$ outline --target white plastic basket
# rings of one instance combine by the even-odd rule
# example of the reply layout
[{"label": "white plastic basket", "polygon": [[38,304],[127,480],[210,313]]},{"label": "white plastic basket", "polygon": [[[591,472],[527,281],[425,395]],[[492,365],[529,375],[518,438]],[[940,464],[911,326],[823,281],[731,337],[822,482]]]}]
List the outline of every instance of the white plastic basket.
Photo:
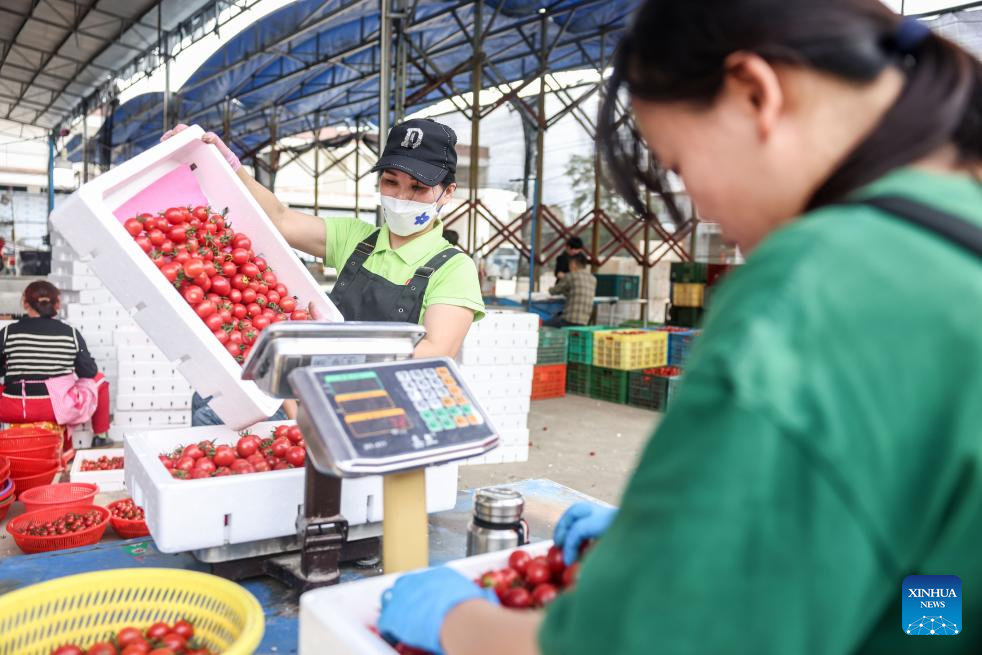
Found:
[{"label": "white plastic basket", "polygon": [[[319,655],[323,653],[344,653],[348,655],[392,655],[396,651],[369,629],[377,623],[381,594],[393,585],[398,575],[385,575],[332,587],[318,589],[303,594],[300,599],[299,655]],[[495,552],[454,561],[447,564],[470,578],[475,578],[489,570],[504,568],[512,550]],[[552,544],[550,540],[521,547],[533,556],[544,555]]]},{"label": "white plastic basket", "polygon": [[[296,520],[302,511],[304,499],[304,469],[297,469],[193,480],[175,480],[159,461],[159,454],[172,451],[178,446],[209,440],[232,445],[238,438],[238,433],[225,425],[125,433],[125,483],[136,503],[145,508],[148,526],[158,549],[167,554],[287,536],[296,533]],[[351,525],[382,521],[383,502],[381,477],[371,477],[344,479],[342,486],[342,514]],[[427,508],[430,513],[453,509],[456,503],[458,464],[453,463],[426,469]],[[293,422],[267,422],[254,425],[251,431],[263,439],[277,426]]]},{"label": "white plastic basket", "polygon": [[[232,427],[245,427],[272,415],[281,403],[261,392],[254,383],[240,380],[241,368],[124,229],[121,223],[139,211],[159,211],[168,207],[152,205],[208,204],[217,209],[228,208],[233,227],[250,235],[255,252],[262,254],[279,278],[298,298],[300,308],[312,302],[322,320],[341,321],[342,317],[236,175],[213,146],[201,142],[202,129],[195,125],[85,184],[51,213],[52,224],[124,307],[189,382],[204,397],[212,396],[211,408]],[[94,301],[99,291],[78,291],[79,302]]]}]

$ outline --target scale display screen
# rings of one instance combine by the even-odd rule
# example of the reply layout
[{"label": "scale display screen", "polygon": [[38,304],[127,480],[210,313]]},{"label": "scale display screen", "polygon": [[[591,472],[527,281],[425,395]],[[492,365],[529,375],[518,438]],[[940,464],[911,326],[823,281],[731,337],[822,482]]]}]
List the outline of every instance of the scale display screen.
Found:
[{"label": "scale display screen", "polygon": [[316,386],[318,394],[325,402],[335,428],[339,428],[351,454],[357,459],[377,459],[423,455],[435,451],[454,450],[496,441],[493,429],[488,423],[486,416],[460,380],[452,363],[445,359],[413,360],[355,367],[334,367],[326,369],[308,369],[307,376]]}]

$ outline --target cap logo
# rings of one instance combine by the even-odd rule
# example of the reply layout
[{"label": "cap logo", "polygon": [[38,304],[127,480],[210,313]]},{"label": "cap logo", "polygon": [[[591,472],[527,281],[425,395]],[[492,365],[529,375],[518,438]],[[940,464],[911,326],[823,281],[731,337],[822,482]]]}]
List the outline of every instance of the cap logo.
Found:
[{"label": "cap logo", "polygon": [[404,148],[416,149],[421,145],[423,138],[423,131],[418,128],[408,128],[404,137],[400,145]]}]

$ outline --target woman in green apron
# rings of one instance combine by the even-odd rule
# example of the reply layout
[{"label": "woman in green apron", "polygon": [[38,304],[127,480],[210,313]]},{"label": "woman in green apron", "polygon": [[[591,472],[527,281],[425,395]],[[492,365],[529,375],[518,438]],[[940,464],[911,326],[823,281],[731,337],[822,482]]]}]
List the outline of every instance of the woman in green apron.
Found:
[{"label": "woman in green apron", "polygon": [[[469,580],[445,567],[403,577],[382,597],[381,632],[410,645],[453,655],[508,653],[655,655],[682,653],[977,653],[982,612],[982,245],[982,67],[972,55],[913,19],[896,16],[877,0],[646,0],[618,48],[600,120],[602,148],[620,193],[642,213],[646,188],[659,193],[668,170],[680,176],[697,208],[747,253],[747,264],[731,274],[715,294],[676,399],[645,449],[617,509],[577,504],[560,520],[554,536],[571,562],[584,539],[598,540],[583,560],[579,581],[543,612],[509,611]],[[912,574],[960,576],[964,616],[955,621],[956,604],[906,607]],[[944,639],[924,641],[932,617]]]}]

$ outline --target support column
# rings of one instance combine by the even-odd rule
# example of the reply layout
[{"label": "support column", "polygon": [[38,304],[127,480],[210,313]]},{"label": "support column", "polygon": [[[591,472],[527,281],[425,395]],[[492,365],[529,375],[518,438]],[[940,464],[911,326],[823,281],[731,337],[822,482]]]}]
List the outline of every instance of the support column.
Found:
[{"label": "support column", "polygon": [[87,124],[88,114],[88,106],[83,104],[82,113],[82,161],[83,165],[82,178],[83,184],[88,182],[89,159],[88,130]]},{"label": "support column", "polygon": [[360,172],[360,143],[362,134],[360,127],[360,120],[356,120],[356,124],[355,139],[354,143],[355,147],[354,151],[355,159],[354,167],[355,181],[355,217],[360,219],[360,181],[361,177]]},{"label": "support column", "polygon": [[539,290],[541,273],[537,264],[541,248],[542,230],[542,223],[541,219],[542,209],[544,166],[544,143],[547,120],[545,103],[546,97],[546,82],[545,75],[547,68],[547,14],[545,9],[540,9],[540,84],[537,111],[538,115],[536,176],[534,192],[533,239],[530,260],[530,294],[532,289]]},{"label": "support column", "polygon": [[394,92],[394,108],[392,120],[392,124],[397,124],[404,120],[405,114],[407,63],[407,54],[405,29],[408,24],[407,8],[405,0],[394,0],[394,13],[392,23],[392,35],[395,39]]},{"label": "support column", "polygon": [[164,82],[163,105],[163,130],[167,131],[170,127],[169,111],[170,95],[170,59],[167,53],[167,48],[164,39],[162,28],[162,7],[163,3],[158,3],[157,10],[157,28],[158,50],[164,61]]},{"label": "support column", "polygon": [[[380,39],[379,112],[378,122],[379,132],[379,151],[380,157],[390,128],[389,119],[389,108],[391,100],[391,75],[393,60],[391,45],[392,45],[392,33],[391,16],[392,0],[380,0]],[[376,225],[382,227],[384,220],[380,205],[376,211]]]},{"label": "support column", "polygon": [[[601,205],[602,163],[599,147],[594,147],[595,164],[594,179],[594,211],[592,219],[591,252],[591,270],[595,275],[599,269],[598,257],[600,237],[600,217],[603,210]],[[599,62],[601,62],[600,75],[598,82],[599,92],[603,93],[604,80],[603,75],[603,67],[605,47],[605,33],[601,31],[600,54]]]},{"label": "support column", "polygon": [[319,158],[320,147],[319,138],[320,134],[319,121],[318,126],[315,130],[314,149],[314,167],[313,212],[315,216],[319,216],[319,187],[320,167]]},{"label": "support column", "polygon": [[53,211],[54,207],[54,170],[55,148],[55,133],[51,132],[48,136],[48,151],[47,174],[48,187],[47,191],[48,209],[48,233],[50,238],[50,215]]},{"label": "support column", "polygon": [[646,189],[645,193],[646,199],[646,206],[648,210],[648,215],[645,219],[643,234],[644,243],[643,248],[642,276],[641,281],[641,298],[646,299],[647,302],[641,303],[639,320],[645,325],[649,315],[649,305],[651,300],[649,280],[650,274],[650,224],[651,220],[658,220],[657,215],[653,215],[651,211],[651,205],[650,190]]},{"label": "support column", "polygon": [[481,114],[480,95],[482,84],[483,58],[483,18],[482,11],[483,1],[479,0],[474,3],[474,30],[472,80],[471,129],[470,159],[469,174],[469,200],[470,206],[468,214],[467,233],[466,243],[470,252],[476,250],[478,212],[477,208],[480,165],[480,118]]}]

